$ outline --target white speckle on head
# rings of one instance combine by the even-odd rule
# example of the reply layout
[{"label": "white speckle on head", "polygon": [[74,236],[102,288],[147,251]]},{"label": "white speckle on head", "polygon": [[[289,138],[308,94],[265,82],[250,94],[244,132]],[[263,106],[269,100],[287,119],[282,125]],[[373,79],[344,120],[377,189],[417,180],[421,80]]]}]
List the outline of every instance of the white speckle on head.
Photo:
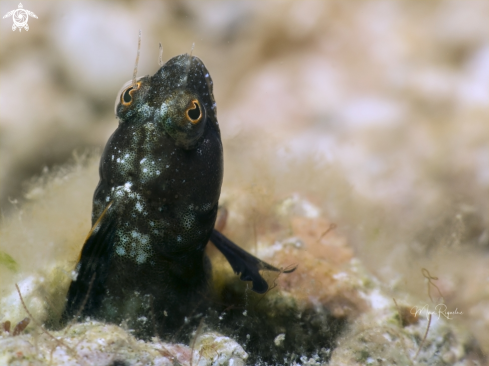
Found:
[{"label": "white speckle on head", "polygon": [[285,335],[286,334],[283,333],[279,334],[279,335],[275,337],[274,342],[276,346],[280,346],[284,341],[285,339]]},{"label": "white speckle on head", "polygon": [[126,252],[124,247],[119,245],[119,246],[116,247],[116,253],[121,256],[127,255],[126,254]]},{"label": "white speckle on head", "polygon": [[120,158],[117,158],[116,162],[117,160],[118,164],[120,162]]},{"label": "white speckle on head", "polygon": [[123,157],[127,158],[131,155],[127,154],[124,154],[126,155]]},{"label": "white speckle on head", "polygon": [[160,108],[160,112],[159,110],[160,116],[164,116],[166,114],[167,110],[167,105],[164,103],[163,103]]},{"label": "white speckle on head", "polygon": [[76,281],[78,276],[78,270],[73,270],[71,273],[71,275],[72,281]]},{"label": "white speckle on head", "polygon": [[169,165],[166,165],[166,168],[169,168]]},{"label": "white speckle on head", "polygon": [[114,155],[112,155],[112,162],[114,159]]},{"label": "white speckle on head", "polygon": [[139,252],[136,258],[136,262],[139,264],[141,264],[145,262],[146,262],[147,254],[144,252]]},{"label": "white speckle on head", "polygon": [[142,212],[143,207],[139,201],[138,201],[135,206],[135,209],[140,212]]},{"label": "white speckle on head", "polygon": [[147,104],[145,104],[138,109],[138,111],[144,118],[148,118],[152,113],[154,109]]},{"label": "white speckle on head", "polygon": [[156,172],[157,175],[160,175],[160,171],[158,169]]},{"label": "white speckle on head", "polygon": [[144,162],[146,159],[147,158],[143,158],[140,162],[140,164],[144,163]]}]

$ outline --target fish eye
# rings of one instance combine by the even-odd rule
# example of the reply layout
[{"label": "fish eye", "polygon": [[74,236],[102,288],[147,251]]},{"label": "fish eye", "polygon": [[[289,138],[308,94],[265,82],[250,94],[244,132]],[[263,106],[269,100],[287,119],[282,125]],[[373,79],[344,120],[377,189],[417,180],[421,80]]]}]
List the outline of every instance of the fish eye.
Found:
[{"label": "fish eye", "polygon": [[141,84],[140,82],[137,82],[134,88],[132,85],[125,89],[121,94],[121,103],[126,106],[131,104],[133,99],[132,94],[132,92],[138,90]]},{"label": "fish eye", "polygon": [[124,91],[122,98],[124,103],[130,103],[132,101],[132,97],[129,93],[133,88],[134,87],[130,87]]},{"label": "fish eye", "polygon": [[202,112],[199,101],[195,99],[190,102],[189,108],[186,111],[186,116],[189,121],[193,124],[197,124],[202,118],[203,113]]}]

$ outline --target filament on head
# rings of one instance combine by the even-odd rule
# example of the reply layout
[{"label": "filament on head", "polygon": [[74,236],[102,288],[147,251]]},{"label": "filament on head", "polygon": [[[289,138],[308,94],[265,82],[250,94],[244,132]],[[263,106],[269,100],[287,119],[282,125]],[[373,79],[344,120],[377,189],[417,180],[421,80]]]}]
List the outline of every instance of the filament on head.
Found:
[{"label": "filament on head", "polygon": [[159,45],[159,60],[158,62],[160,67],[163,66],[163,62],[162,58],[163,54],[163,48],[160,42]]},{"label": "filament on head", "polygon": [[187,58],[187,63],[186,67],[185,76],[184,84],[186,87],[188,79],[188,75],[192,59],[192,53],[195,47],[195,43],[193,43],[191,49],[190,53]]},{"label": "filament on head", "polygon": [[134,71],[133,70],[132,87],[134,88],[136,84],[137,71],[139,59],[140,54],[141,38],[141,30],[139,30],[138,43],[138,47],[137,54]]}]

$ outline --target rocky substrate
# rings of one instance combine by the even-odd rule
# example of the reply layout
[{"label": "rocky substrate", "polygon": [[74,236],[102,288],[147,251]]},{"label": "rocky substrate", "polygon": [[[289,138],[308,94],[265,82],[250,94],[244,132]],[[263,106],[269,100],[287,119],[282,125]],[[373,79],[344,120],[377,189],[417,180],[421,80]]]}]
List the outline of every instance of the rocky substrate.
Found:
[{"label": "rocky substrate", "polygon": [[[450,365],[484,364],[484,359],[474,339],[452,319],[458,314],[447,317],[442,314],[428,312],[436,305],[430,303],[424,308],[407,294],[393,298],[384,285],[366,270],[336,226],[321,215],[319,210],[305,200],[294,196],[277,205],[276,230],[265,234],[259,233],[254,253],[274,265],[299,265],[293,274],[264,273],[272,289],[264,295],[252,293],[247,282],[241,282],[218,253],[209,248],[209,254],[213,261],[215,303],[191,335],[187,345],[164,342],[156,338],[146,341],[136,339],[125,324],[116,325],[87,320],[83,323],[71,324],[62,330],[48,330],[39,324],[47,321],[48,327],[59,314],[68,280],[64,279],[62,265],[41,275],[29,277],[19,284],[22,300],[16,290],[1,300],[3,329],[0,339],[0,363],[10,365],[243,365],[388,365],[399,364]],[[32,318],[26,330],[14,330],[14,325],[26,318]],[[232,217],[225,230],[231,230],[236,221]],[[282,240],[274,240],[274,236],[283,236],[285,230],[289,236]],[[7,320],[12,324],[7,332]]]}]

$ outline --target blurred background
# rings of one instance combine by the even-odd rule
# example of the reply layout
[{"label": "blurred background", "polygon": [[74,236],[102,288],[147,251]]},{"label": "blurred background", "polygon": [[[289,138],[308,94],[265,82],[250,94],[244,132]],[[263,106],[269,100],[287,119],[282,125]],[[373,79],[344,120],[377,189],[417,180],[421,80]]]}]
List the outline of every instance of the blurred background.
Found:
[{"label": "blurred background", "polygon": [[[22,221],[24,207],[43,194],[43,173],[55,170],[59,181],[71,176],[81,182],[66,195],[48,199],[60,210],[56,221],[43,222],[45,237],[39,235],[14,247],[0,244],[0,250],[14,257],[24,271],[40,269],[41,253],[54,245],[49,236],[71,219],[83,238],[89,227],[91,196],[97,182],[97,155],[115,128],[114,105],[120,87],[132,77],[140,28],[143,32],[138,76],[154,74],[158,68],[158,42],[164,46],[163,60],[191,51],[204,61],[212,77],[225,153],[223,201],[232,200],[232,190],[247,190],[253,198],[266,196],[274,203],[296,193],[320,208],[323,215],[336,223],[367,267],[394,291],[405,291],[426,300],[426,284],[420,270],[426,268],[439,279],[438,285],[446,303],[464,313],[456,320],[469,329],[489,353],[489,136],[489,1],[296,1],[177,1],[71,1],[22,1],[24,8],[35,13],[39,19],[29,17],[29,31],[12,31],[12,17],[0,20],[0,198],[4,239],[20,228],[11,223]],[[1,16],[18,7],[17,1],[0,1]],[[87,151],[91,157],[79,171],[72,167]],[[0,268],[0,275],[7,276],[7,270]]]}]

